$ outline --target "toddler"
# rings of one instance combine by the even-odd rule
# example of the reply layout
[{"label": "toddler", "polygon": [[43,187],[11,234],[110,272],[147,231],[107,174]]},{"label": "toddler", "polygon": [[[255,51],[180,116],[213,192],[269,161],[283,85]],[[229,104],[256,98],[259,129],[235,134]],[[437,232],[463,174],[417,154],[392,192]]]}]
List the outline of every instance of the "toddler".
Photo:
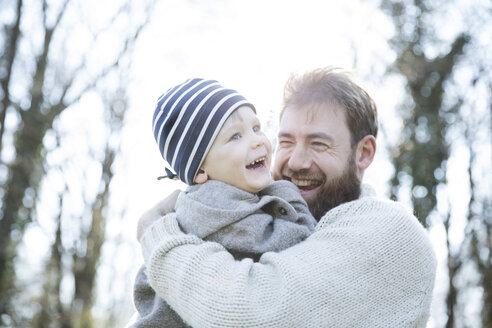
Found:
[{"label": "toddler", "polygon": [[[216,241],[230,251],[237,260],[248,258],[257,261],[264,252],[279,251],[300,242],[313,232],[316,222],[295,185],[287,181],[272,181],[270,170],[272,147],[267,137],[262,131],[255,107],[236,91],[224,87],[214,80],[190,79],[172,88],[159,98],[153,118],[153,132],[161,154],[175,172],[166,168],[167,178],[178,178],[189,185],[178,197],[175,208],[175,214],[182,230],[206,240]],[[147,279],[145,266],[137,274],[134,289],[134,302],[139,315],[132,327],[188,327],[177,314],[154,292]]]}]

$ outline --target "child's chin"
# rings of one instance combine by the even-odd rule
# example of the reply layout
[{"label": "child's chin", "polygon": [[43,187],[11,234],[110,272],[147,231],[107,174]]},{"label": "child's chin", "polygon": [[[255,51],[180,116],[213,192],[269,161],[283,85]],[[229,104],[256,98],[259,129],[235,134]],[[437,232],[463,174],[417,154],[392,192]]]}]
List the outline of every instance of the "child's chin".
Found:
[{"label": "child's chin", "polygon": [[259,192],[269,185],[271,182],[267,181],[269,180],[265,180],[263,181],[256,181],[252,183],[250,183],[249,187],[244,189],[252,193],[257,193]]},{"label": "child's chin", "polygon": [[264,189],[266,187],[274,181],[272,180],[271,176],[268,176],[266,177],[259,183],[260,187],[260,190]]}]

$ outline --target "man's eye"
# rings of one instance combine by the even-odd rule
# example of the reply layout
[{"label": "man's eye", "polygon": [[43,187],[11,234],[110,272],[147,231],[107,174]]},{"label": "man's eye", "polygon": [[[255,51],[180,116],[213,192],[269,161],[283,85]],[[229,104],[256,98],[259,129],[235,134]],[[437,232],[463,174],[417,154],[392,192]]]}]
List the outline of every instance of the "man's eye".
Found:
[{"label": "man's eye", "polygon": [[312,142],[312,146],[317,149],[326,149],[330,147],[326,144],[321,142]]},{"label": "man's eye", "polygon": [[288,147],[294,144],[293,143],[292,141],[285,140],[281,140],[278,142],[279,146],[284,147]]}]

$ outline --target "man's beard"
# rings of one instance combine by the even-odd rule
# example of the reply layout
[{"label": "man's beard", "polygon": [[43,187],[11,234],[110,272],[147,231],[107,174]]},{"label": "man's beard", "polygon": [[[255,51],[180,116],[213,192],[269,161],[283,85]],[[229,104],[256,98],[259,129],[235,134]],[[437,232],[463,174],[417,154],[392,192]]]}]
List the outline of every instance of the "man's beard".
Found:
[{"label": "man's beard", "polygon": [[355,162],[355,152],[349,158],[346,166],[341,176],[335,178],[331,181],[325,183],[318,192],[316,196],[313,200],[308,201],[308,205],[311,212],[317,221],[331,209],[343,203],[351,201],[359,198],[361,190],[361,182],[357,174],[357,170]]}]

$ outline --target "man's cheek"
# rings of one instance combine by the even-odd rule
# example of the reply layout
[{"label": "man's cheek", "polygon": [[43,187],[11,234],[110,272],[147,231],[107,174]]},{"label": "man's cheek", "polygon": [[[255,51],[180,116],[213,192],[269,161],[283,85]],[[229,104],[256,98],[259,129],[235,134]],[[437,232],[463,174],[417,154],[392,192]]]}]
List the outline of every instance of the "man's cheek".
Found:
[{"label": "man's cheek", "polygon": [[274,167],[272,173],[272,178],[275,180],[279,180],[281,179],[281,175],[279,174],[279,170],[276,169],[274,165]]},{"label": "man's cheek", "polygon": [[282,163],[277,156],[274,161],[272,167],[272,176],[274,180],[278,180],[282,178],[281,173],[281,167]]}]

